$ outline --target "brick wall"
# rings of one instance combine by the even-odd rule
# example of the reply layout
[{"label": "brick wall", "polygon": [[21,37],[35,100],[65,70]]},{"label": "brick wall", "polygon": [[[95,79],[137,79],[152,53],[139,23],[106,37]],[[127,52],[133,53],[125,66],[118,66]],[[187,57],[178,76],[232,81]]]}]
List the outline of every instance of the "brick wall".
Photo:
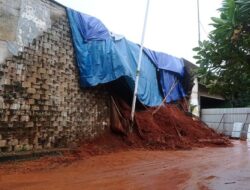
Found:
[{"label": "brick wall", "polygon": [[103,132],[109,125],[109,96],[106,90],[102,87],[91,89],[80,89],[78,82],[78,74],[74,59],[73,49],[68,22],[65,15],[56,21],[50,29],[37,38],[30,44],[17,56],[13,56],[7,59],[0,66],[0,157],[3,152],[13,152],[29,150],[35,150],[62,147],[66,147],[80,139],[91,138]]}]

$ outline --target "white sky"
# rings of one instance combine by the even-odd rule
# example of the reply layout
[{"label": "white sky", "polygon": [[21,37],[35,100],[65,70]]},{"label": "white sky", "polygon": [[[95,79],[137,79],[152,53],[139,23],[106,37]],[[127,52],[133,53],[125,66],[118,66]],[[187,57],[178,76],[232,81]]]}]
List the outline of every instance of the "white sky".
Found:
[{"label": "white sky", "polygon": [[[198,39],[197,18],[197,7],[196,0],[151,0],[150,4],[144,45],[149,48],[155,50],[167,53],[178,57],[182,57],[194,62],[195,62],[193,58],[194,53],[192,49],[197,46]],[[58,2],[74,9],[96,17],[102,21],[111,32],[124,35],[127,39],[140,44],[147,0],[57,0]],[[201,28],[201,40],[204,40],[212,27],[208,25],[211,23],[211,17],[220,15],[217,10],[221,5],[222,0],[200,0],[200,20],[202,25]]]}]

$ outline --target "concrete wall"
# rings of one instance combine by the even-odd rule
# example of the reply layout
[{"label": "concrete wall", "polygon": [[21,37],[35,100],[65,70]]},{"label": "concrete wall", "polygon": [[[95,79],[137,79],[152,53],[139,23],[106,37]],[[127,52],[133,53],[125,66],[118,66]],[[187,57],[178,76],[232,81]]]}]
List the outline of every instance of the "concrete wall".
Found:
[{"label": "concrete wall", "polygon": [[229,136],[231,136],[233,129],[233,127],[234,123],[239,122],[244,124],[242,136],[246,137],[247,135],[248,129],[250,122],[250,108],[228,108],[224,109],[202,109],[201,112],[201,119],[206,123],[212,128],[219,132]]},{"label": "concrete wall", "polygon": [[32,42],[33,39],[42,34],[42,32],[47,30],[55,21],[65,14],[64,8],[57,5],[47,0],[0,0],[0,51],[0,64],[9,56],[14,55],[18,55],[18,52],[22,51],[25,46]]},{"label": "concrete wall", "polygon": [[193,110],[189,110],[192,111],[193,114],[197,116],[200,116],[200,110],[199,97],[198,93],[199,89],[198,88],[198,80],[196,77],[194,80],[194,84],[191,95],[190,101],[190,105],[194,107]]},{"label": "concrete wall", "polygon": [[109,118],[110,98],[108,93],[104,87],[100,87],[92,89],[80,89],[78,82],[79,78],[74,55],[70,31],[64,8],[49,1],[31,0],[0,0],[0,30],[1,48],[0,55],[2,62],[0,65],[0,156],[7,152],[14,152],[30,150],[48,149],[60,147],[67,147],[81,140],[88,138],[92,138],[104,132],[109,126],[110,121]]}]

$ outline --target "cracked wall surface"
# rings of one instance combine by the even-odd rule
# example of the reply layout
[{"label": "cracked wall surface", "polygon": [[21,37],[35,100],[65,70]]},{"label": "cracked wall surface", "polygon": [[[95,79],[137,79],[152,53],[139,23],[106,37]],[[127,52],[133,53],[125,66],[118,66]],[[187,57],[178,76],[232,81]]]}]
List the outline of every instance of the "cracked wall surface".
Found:
[{"label": "cracked wall surface", "polygon": [[12,55],[16,55],[23,50],[23,48],[35,38],[42,34],[42,32],[48,30],[55,21],[65,14],[64,8],[58,5],[52,1],[46,0],[0,0],[0,51],[1,49],[0,58],[0,63],[2,63],[8,56]]}]

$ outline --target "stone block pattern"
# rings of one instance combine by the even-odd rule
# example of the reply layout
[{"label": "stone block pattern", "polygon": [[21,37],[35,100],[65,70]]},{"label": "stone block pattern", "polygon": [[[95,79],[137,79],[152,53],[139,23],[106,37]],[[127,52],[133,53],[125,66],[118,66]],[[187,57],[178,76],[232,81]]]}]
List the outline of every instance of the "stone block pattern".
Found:
[{"label": "stone block pattern", "polygon": [[107,91],[104,87],[99,87],[91,89],[80,89],[78,71],[76,67],[70,31],[66,15],[55,22],[53,26],[30,44],[19,55],[8,58],[4,63],[0,65],[0,155],[5,152],[13,152],[31,150],[47,149],[61,147],[67,147],[81,140],[88,138],[93,138],[107,129],[109,125],[110,97]]}]

